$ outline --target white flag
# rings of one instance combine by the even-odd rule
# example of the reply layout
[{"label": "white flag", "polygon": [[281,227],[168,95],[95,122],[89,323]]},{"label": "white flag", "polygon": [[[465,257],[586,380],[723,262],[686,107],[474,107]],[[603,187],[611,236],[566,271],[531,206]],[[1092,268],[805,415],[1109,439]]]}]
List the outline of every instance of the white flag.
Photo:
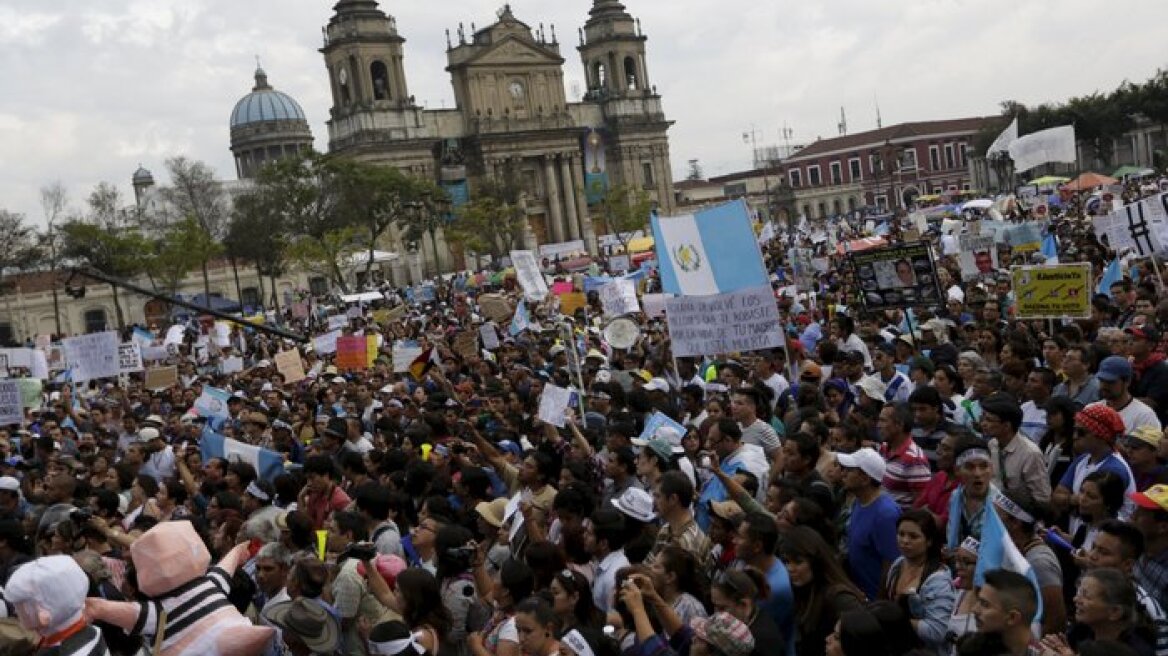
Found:
[{"label": "white flag", "polygon": [[986,154],[991,155],[1001,152],[1008,152],[1010,145],[1018,139],[1018,120],[1016,116],[1011,122],[987,149]]},{"label": "white flag", "polygon": [[1074,163],[1077,159],[1076,154],[1074,126],[1069,125],[1049,129],[1033,133],[1020,138],[1009,145],[1009,153],[1018,172],[1024,172],[1042,164],[1054,162]]}]

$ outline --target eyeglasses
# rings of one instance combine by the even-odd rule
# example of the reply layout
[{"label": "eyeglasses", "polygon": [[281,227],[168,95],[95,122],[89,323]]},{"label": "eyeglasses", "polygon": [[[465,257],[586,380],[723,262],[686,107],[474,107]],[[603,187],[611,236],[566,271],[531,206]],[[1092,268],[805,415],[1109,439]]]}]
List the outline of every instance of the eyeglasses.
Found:
[{"label": "eyeglasses", "polygon": [[1077,437],[1091,437],[1095,434],[1093,432],[1085,428],[1076,426],[1074,430],[1074,435]]}]

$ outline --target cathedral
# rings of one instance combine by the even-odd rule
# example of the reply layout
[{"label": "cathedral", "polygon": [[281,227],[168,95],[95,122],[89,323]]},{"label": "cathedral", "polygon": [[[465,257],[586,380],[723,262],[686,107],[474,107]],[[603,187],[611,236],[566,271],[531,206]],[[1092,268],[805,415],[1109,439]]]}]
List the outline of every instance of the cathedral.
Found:
[{"label": "cathedral", "polygon": [[[618,0],[594,0],[584,27],[577,31],[579,54],[588,86],[580,102],[568,102],[564,87],[562,46],[555,33],[533,28],[518,19],[508,4],[500,8],[492,25],[467,31],[461,24],[447,38],[447,65],[457,105],[452,109],[423,109],[410,94],[405,63],[406,41],[394,18],[381,11],[376,0],[339,0],[324,31],[323,53],[332,97],[328,127],[328,151],[393,167],[436,182],[446,190],[455,207],[472,199],[479,180],[508,176],[522,188],[528,220],[527,247],[581,240],[593,254],[604,225],[594,217],[595,206],[610,186],[623,185],[646,190],[662,214],[670,214],[674,206],[667,131],[671,124],[664,115],[660,98],[648,75],[646,40],[639,23]],[[438,237],[442,271],[463,264]],[[394,237],[388,246],[402,254],[408,249]],[[416,253],[433,253],[430,243],[415,246]]]}]

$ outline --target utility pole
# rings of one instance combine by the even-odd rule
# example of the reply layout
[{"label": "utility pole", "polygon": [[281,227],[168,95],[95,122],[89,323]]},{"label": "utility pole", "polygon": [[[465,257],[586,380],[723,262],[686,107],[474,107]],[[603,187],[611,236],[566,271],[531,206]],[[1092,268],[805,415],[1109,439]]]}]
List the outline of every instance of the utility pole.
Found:
[{"label": "utility pole", "polygon": [[[771,217],[769,176],[769,167],[770,163],[769,158],[765,158],[762,166],[764,181],[764,205],[765,215],[764,219],[769,221]],[[748,131],[743,131],[743,142],[751,145],[751,159],[753,167],[758,165],[758,155],[757,140],[758,134],[753,123]]]}]

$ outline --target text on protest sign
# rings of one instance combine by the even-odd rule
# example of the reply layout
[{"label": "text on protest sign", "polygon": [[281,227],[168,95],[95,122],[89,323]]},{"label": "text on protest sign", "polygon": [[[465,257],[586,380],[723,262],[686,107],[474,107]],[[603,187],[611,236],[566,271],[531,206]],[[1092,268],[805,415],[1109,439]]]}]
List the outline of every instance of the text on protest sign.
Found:
[{"label": "text on protest sign", "polygon": [[1142,257],[1168,249],[1168,192],[1127,205],[1105,216],[1094,218],[1093,226],[1097,236],[1101,239],[1105,236],[1110,247],[1117,251],[1130,248]]},{"label": "text on protest sign", "polygon": [[337,349],[337,340],[343,333],[339,330],[334,330],[314,337],[313,346],[318,355],[327,355],[335,353]]},{"label": "text on protest sign", "polygon": [[1091,272],[1089,263],[1046,266],[1016,266],[1011,269],[1012,286],[1016,297],[1015,311],[1018,319],[1061,318],[1088,318],[1090,314],[1090,296]]},{"label": "text on protest sign", "polygon": [[560,428],[565,426],[565,412],[571,400],[571,390],[553,385],[545,385],[541,394],[538,412],[538,418],[542,421]]},{"label": "text on protest sign", "polygon": [[674,356],[681,357],[761,350],[781,346],[783,341],[779,316],[772,290],[767,286],[749,288],[733,292],[706,296],[674,297],[665,299],[666,315]]},{"label": "text on protest sign", "polygon": [[961,234],[958,239],[960,246],[958,256],[963,280],[974,280],[980,277],[993,275],[998,267],[997,249],[994,234],[985,235]]},{"label": "text on protest sign", "polygon": [[637,300],[635,283],[631,280],[619,279],[600,287],[598,291],[604,314],[608,316],[618,316],[635,313],[641,311]]},{"label": "text on protest sign", "polygon": [[148,390],[153,391],[166,389],[177,384],[178,380],[178,370],[176,366],[162,367],[147,369],[145,373],[144,387]]},{"label": "text on protest sign", "polygon": [[941,294],[929,246],[924,243],[913,243],[852,253],[850,257],[856,279],[859,283],[863,305],[867,311],[918,306],[936,306],[941,304]]},{"label": "text on protest sign", "polygon": [[114,378],[120,374],[119,359],[119,339],[116,331],[108,331],[63,339],[62,343],[67,361],[72,371],[73,382],[81,382],[102,378]]},{"label": "text on protest sign", "polygon": [[139,343],[131,341],[120,344],[118,354],[120,372],[124,374],[140,372],[144,370],[141,348]]},{"label": "text on protest sign", "polygon": [[306,376],[302,361],[298,350],[293,349],[276,353],[273,359],[279,373],[283,374],[286,384],[293,384],[303,380]]},{"label": "text on protest sign", "polygon": [[21,388],[17,380],[0,380],[0,425],[20,424],[23,420],[23,404]]},{"label": "text on protest sign", "polygon": [[511,259],[516,271],[517,280],[524,292],[525,297],[530,300],[541,301],[548,295],[549,291],[538,264],[532,251],[511,251]]},{"label": "text on protest sign", "polygon": [[363,370],[367,368],[367,342],[363,336],[343,336],[338,338],[336,343],[337,349],[336,353],[335,364],[340,370],[353,371]]}]

